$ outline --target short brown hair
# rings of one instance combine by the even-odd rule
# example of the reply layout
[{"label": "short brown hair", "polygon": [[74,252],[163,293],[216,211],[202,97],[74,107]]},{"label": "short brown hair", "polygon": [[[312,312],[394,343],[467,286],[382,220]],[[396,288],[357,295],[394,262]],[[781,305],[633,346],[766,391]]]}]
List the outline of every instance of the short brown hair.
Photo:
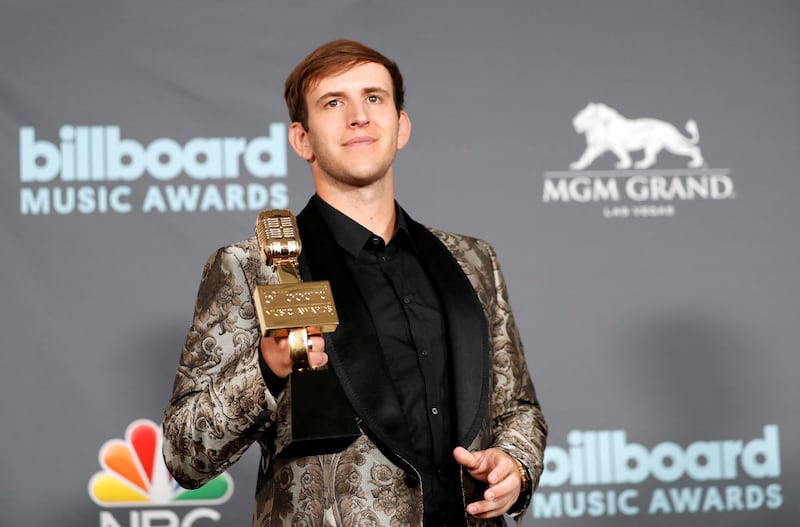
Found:
[{"label": "short brown hair", "polygon": [[298,64],[286,80],[284,95],[292,122],[300,122],[307,131],[308,127],[308,109],[305,98],[306,93],[316,85],[322,78],[343,72],[356,65],[366,63],[377,63],[386,67],[392,79],[394,91],[394,102],[398,112],[403,109],[404,99],[404,91],[403,78],[396,63],[375,50],[353,40],[339,39],[323,45],[313,51]]}]

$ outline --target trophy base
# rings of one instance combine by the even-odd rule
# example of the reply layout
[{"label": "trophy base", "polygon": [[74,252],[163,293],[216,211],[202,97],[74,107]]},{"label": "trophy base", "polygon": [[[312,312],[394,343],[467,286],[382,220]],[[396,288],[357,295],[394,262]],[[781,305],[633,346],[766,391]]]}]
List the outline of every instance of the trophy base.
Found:
[{"label": "trophy base", "polygon": [[291,441],[277,456],[282,458],[334,453],[342,451],[362,433],[356,424],[355,415],[333,371],[329,369],[294,372],[290,376],[286,389],[291,390]]}]

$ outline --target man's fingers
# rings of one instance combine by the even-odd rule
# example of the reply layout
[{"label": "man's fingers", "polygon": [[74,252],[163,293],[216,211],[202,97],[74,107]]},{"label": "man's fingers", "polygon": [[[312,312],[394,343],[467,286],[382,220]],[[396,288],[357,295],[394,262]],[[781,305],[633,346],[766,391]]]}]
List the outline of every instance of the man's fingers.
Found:
[{"label": "man's fingers", "polygon": [[516,474],[516,468],[513,466],[509,466],[504,463],[497,463],[491,471],[488,477],[488,482],[493,485],[501,482],[507,479]]},{"label": "man's fingers", "polygon": [[309,364],[312,369],[318,369],[324,367],[328,362],[328,357],[326,353],[314,351],[309,354]]},{"label": "man's fingers", "polygon": [[311,345],[309,347],[309,366],[313,369],[317,369],[326,365],[328,361],[328,357],[324,350],[324,339],[320,336],[310,336],[308,340]]},{"label": "man's fingers", "polygon": [[[263,337],[261,341],[261,352],[270,369],[278,376],[284,378],[288,376],[293,370],[293,364],[290,357],[288,337],[284,336],[278,337],[271,337]],[[328,363],[328,357],[325,351],[325,342],[323,337],[318,334],[313,335],[309,335],[305,343],[308,347],[308,365],[312,368],[320,368],[324,366]]]},{"label": "man's fingers", "polygon": [[513,460],[509,455],[497,449],[492,448],[473,452],[472,453],[458,446],[453,453],[456,461],[469,470],[473,477],[481,481],[487,482],[489,486],[484,493],[481,500],[467,504],[467,512],[471,515],[481,519],[499,516],[505,513],[516,501],[519,495],[519,480]]},{"label": "man's fingers", "polygon": [[466,511],[471,515],[483,519],[499,516],[507,512],[516,500],[519,494],[514,491],[513,481],[510,481],[511,478],[506,478],[496,485],[494,485],[485,491],[482,500],[467,504]]},{"label": "man's fingers", "polygon": [[325,342],[323,337],[318,335],[309,336],[308,340],[310,344],[309,351],[313,351],[324,352],[325,348]]},{"label": "man's fingers", "polygon": [[[491,498],[482,500],[468,504],[466,511],[471,515],[480,518],[487,518],[499,516],[505,513],[513,503],[507,494],[498,494]],[[495,493],[490,491],[486,495],[492,495]]]}]

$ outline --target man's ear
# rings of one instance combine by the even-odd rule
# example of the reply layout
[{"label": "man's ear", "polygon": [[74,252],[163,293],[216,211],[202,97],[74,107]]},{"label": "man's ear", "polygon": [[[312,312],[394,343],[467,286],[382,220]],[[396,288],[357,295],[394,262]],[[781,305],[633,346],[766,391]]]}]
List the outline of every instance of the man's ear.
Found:
[{"label": "man's ear", "polygon": [[402,149],[408,142],[410,137],[411,129],[411,123],[410,118],[405,110],[402,110],[399,115],[398,129],[397,150]]},{"label": "man's ear", "polygon": [[289,142],[296,154],[303,159],[309,162],[313,161],[314,156],[312,148],[308,137],[308,133],[300,122],[293,122],[290,126],[288,137]]}]

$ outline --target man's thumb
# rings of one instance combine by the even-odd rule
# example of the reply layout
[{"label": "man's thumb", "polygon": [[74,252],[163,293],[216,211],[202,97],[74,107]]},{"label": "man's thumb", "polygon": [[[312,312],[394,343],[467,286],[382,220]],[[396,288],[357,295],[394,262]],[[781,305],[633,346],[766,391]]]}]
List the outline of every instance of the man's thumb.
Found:
[{"label": "man's thumb", "polygon": [[477,456],[464,448],[459,446],[453,452],[456,462],[468,469],[472,469],[477,467],[479,461]]}]

